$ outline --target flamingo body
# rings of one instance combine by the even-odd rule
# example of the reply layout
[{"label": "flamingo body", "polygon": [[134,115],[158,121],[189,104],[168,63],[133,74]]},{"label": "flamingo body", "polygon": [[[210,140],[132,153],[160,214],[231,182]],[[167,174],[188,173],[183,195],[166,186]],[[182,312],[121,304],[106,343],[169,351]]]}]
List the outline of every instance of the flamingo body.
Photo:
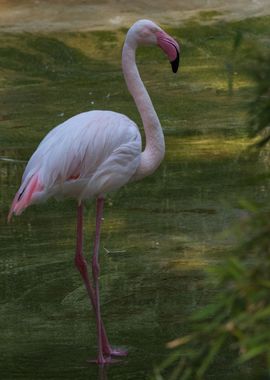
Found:
[{"label": "flamingo body", "polygon": [[10,213],[20,214],[25,208],[31,204],[44,201],[53,196],[59,199],[65,197],[71,197],[81,201],[115,190],[124,185],[131,179],[140,163],[141,145],[141,136],[137,126],[134,122],[124,115],[110,111],[92,111],[79,114],[67,120],[50,131],[40,144],[28,162],[22,179],[22,183],[15,197]]}]

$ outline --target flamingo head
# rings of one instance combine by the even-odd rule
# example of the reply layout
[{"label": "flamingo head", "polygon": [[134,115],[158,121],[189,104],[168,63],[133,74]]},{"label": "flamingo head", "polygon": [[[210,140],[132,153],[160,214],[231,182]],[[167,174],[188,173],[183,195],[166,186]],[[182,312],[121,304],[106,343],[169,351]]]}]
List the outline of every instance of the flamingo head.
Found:
[{"label": "flamingo head", "polygon": [[164,31],[157,25],[153,22],[149,20],[139,20],[131,27],[130,31],[132,34],[134,39],[138,45],[156,45],[160,47],[165,53],[169,59],[172,67],[173,72],[176,73],[178,69],[179,65],[180,55],[180,47],[177,41]]}]

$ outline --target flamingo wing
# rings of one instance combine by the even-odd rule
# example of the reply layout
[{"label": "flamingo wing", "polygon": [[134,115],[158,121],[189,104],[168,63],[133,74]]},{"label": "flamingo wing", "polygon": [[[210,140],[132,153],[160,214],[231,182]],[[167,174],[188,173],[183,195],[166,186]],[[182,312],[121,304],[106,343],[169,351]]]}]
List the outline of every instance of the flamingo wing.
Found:
[{"label": "flamingo wing", "polygon": [[13,201],[9,215],[9,220],[13,213],[18,215],[31,204],[43,201],[52,196],[57,198],[72,197],[80,200],[85,199],[117,189],[127,183],[134,174],[140,162],[141,146],[141,138],[137,125],[124,115],[109,111],[90,111],[72,117],[49,132],[41,142],[29,161],[22,178],[22,183]]}]

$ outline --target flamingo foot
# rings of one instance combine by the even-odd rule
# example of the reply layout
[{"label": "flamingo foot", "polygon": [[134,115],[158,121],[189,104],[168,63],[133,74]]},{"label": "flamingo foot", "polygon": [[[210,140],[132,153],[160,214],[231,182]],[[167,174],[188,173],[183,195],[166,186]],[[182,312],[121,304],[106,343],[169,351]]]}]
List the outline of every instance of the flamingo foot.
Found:
[{"label": "flamingo foot", "polygon": [[98,365],[102,366],[107,365],[120,363],[122,361],[119,359],[115,359],[110,357],[112,356],[103,357],[105,356],[98,356],[98,358],[96,359],[92,359],[86,360],[90,363],[98,364]]},{"label": "flamingo foot", "polygon": [[111,348],[110,346],[109,352],[109,356],[124,357],[128,355],[128,351],[120,348]]}]

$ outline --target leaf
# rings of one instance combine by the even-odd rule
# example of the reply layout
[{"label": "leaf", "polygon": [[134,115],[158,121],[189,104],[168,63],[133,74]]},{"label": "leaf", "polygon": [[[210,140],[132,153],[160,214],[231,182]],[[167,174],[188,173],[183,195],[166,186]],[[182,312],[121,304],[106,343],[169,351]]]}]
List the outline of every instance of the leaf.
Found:
[{"label": "leaf", "polygon": [[252,321],[257,321],[259,319],[269,318],[270,316],[270,306],[267,307],[256,312],[252,318]]},{"label": "leaf", "polygon": [[155,380],[164,380],[164,379],[160,372],[159,368],[156,368],[155,366],[154,370]]},{"label": "leaf", "polygon": [[166,346],[168,348],[174,348],[185,344],[190,342],[194,337],[194,335],[186,335],[186,336],[179,338],[176,339],[167,343]]},{"label": "leaf", "polygon": [[245,277],[246,272],[246,268],[244,267],[242,262],[237,258],[236,257],[232,257],[228,259],[226,265],[227,269],[232,277],[235,279],[240,279],[241,277]]},{"label": "leaf", "polygon": [[178,376],[183,370],[185,366],[186,360],[183,358],[178,364],[173,371],[171,376],[170,379],[171,380],[177,380],[179,377]]},{"label": "leaf", "polygon": [[262,320],[266,319],[266,324],[270,323],[268,322],[270,315],[270,306],[263,308],[253,313],[249,312],[245,310],[238,315],[236,319],[236,322],[239,327],[243,330],[250,328],[254,329],[258,324],[257,323],[258,320]]},{"label": "leaf", "polygon": [[221,300],[219,300],[219,302],[208,304],[210,305],[205,306],[200,310],[195,313],[194,316],[192,316],[191,320],[196,321],[201,321],[213,316],[216,313],[224,307],[223,299]]},{"label": "leaf", "polygon": [[201,378],[204,374],[214,359],[216,355],[220,349],[226,338],[226,335],[224,334],[212,344],[212,346],[208,354],[204,360],[203,360],[202,364],[198,370],[197,373],[198,378]]},{"label": "leaf", "polygon": [[[248,335],[244,338],[242,340],[242,345],[245,347],[251,347],[249,348],[255,347],[259,345],[263,345],[269,342],[270,340],[270,332],[263,330],[262,333],[255,333],[255,335],[254,336],[250,336]],[[270,344],[269,346],[269,354],[270,352]]]},{"label": "leaf", "polygon": [[181,380],[186,380],[191,379],[192,371],[192,369],[188,367],[187,369],[186,367],[186,369],[181,377]]},{"label": "leaf", "polygon": [[249,350],[243,354],[242,355],[239,360],[240,363],[242,363],[250,360],[256,357],[257,356],[261,355],[261,354],[269,352],[269,345],[267,344],[262,345],[257,347],[255,347]]},{"label": "leaf", "polygon": [[167,357],[158,367],[160,371],[161,371],[166,368],[170,366],[176,361],[183,355],[181,351],[179,350],[175,350],[172,354]]}]

